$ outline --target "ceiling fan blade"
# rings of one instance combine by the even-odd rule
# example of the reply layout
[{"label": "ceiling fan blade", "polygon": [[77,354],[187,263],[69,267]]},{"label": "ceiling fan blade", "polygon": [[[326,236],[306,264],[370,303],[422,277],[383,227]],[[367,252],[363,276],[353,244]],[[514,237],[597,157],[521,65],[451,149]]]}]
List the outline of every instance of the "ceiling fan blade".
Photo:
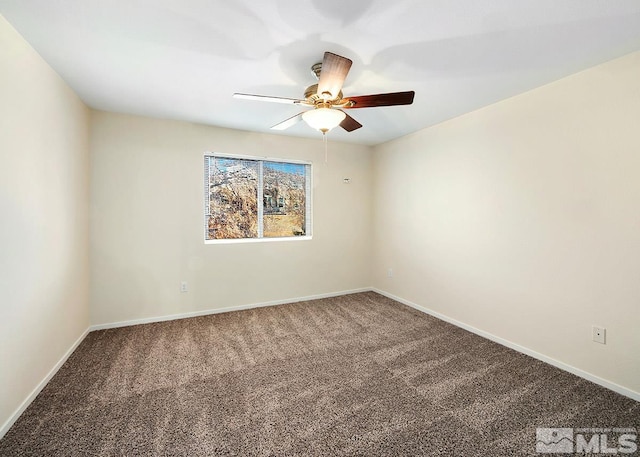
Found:
[{"label": "ceiling fan blade", "polygon": [[347,100],[351,101],[354,104],[345,106],[343,108],[350,109],[372,107],[406,105],[412,104],[415,93],[414,91],[407,91],[405,92],[400,92],[361,96],[347,97]]},{"label": "ceiling fan blade", "polygon": [[350,59],[329,52],[325,52],[322,64],[317,94],[322,98],[331,99],[337,98],[341,90],[352,63]]},{"label": "ceiling fan blade", "polygon": [[304,113],[300,113],[279,123],[271,127],[271,129],[276,130],[284,130],[296,124],[302,120],[302,114]]},{"label": "ceiling fan blade", "polygon": [[302,100],[279,97],[258,95],[239,93],[234,93],[233,96],[235,98],[253,100],[271,102],[287,104],[296,104],[303,103],[306,101]]},{"label": "ceiling fan blade", "polygon": [[345,113],[346,115],[345,119],[340,123],[340,127],[341,127],[348,132],[349,132],[353,131],[362,127],[362,125],[352,117]]}]

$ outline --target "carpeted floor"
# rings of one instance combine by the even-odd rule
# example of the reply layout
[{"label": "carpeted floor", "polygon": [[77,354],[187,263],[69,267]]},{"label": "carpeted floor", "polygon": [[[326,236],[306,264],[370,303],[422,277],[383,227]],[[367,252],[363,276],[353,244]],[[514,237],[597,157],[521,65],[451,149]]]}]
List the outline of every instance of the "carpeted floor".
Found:
[{"label": "carpeted floor", "polygon": [[224,455],[255,456],[535,456],[536,427],[639,427],[640,404],[596,385],[419,312],[370,291],[333,298],[90,333],[0,443],[0,456],[201,456]]}]

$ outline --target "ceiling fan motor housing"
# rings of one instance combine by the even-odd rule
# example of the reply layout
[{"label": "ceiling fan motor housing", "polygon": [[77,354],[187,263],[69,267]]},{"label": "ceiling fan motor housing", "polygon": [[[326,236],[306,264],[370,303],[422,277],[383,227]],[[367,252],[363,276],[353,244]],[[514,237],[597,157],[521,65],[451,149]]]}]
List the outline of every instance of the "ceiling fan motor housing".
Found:
[{"label": "ceiling fan motor housing", "polygon": [[335,102],[335,103],[331,103],[332,105],[336,103],[343,99],[343,93],[341,90],[338,94],[337,97],[333,98],[325,99],[318,94],[318,84],[314,84],[306,88],[304,94],[304,98],[314,105],[319,101],[324,103],[331,102]]}]

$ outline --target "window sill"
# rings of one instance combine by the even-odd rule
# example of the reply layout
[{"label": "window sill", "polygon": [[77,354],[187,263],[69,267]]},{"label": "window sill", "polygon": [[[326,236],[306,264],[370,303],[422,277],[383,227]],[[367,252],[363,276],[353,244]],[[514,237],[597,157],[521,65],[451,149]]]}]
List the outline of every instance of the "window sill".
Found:
[{"label": "window sill", "polygon": [[291,237],[280,237],[258,238],[236,239],[225,239],[205,240],[203,244],[209,244],[213,245],[218,244],[233,244],[252,243],[271,242],[294,241],[311,240],[313,236],[295,236]]}]

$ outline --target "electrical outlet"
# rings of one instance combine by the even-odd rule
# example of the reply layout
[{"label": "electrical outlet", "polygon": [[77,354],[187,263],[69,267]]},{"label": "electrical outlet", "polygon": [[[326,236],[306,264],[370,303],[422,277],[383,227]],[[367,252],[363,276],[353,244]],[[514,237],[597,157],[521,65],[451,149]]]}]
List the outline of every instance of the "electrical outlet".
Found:
[{"label": "electrical outlet", "polygon": [[393,269],[391,268],[389,268],[387,272],[387,276],[390,278],[393,278]]},{"label": "electrical outlet", "polygon": [[593,326],[592,329],[592,337],[593,341],[598,343],[605,344],[606,344],[606,329],[603,327]]},{"label": "electrical outlet", "polygon": [[182,281],[180,287],[180,292],[183,293],[184,293],[188,292],[188,285],[186,281]]}]

